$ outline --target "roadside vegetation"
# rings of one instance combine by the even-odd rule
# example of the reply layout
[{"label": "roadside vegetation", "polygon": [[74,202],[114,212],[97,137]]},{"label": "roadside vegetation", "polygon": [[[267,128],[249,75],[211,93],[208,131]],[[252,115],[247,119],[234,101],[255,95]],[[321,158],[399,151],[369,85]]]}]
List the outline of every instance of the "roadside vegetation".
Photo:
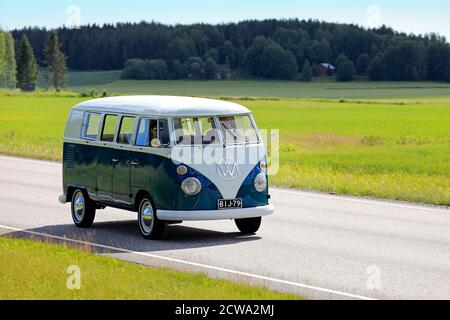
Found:
[{"label": "roadside vegetation", "polygon": [[[228,281],[210,279],[202,274],[193,274],[175,271],[164,268],[150,268],[129,263],[109,257],[96,255],[92,252],[71,249],[64,245],[58,245],[34,241],[0,237],[0,300],[56,299],[60,300],[87,299],[137,299],[141,300],[166,299],[174,300],[187,299],[201,300],[206,299],[230,299],[234,300],[247,299],[299,299],[298,296],[273,292],[265,289],[232,283]],[[66,283],[71,274],[67,272],[69,266],[77,266],[81,272],[80,276],[81,284],[80,289],[68,289]]]},{"label": "roadside vegetation", "polygon": [[[361,82],[352,91],[345,83],[331,91],[319,86],[313,88],[309,82],[299,90],[314,92],[319,98],[322,93],[341,91],[351,93],[359,92],[358,100],[337,99],[294,99],[261,97],[221,98],[234,100],[248,107],[253,111],[260,128],[280,129],[280,172],[269,179],[272,185],[344,194],[410,201],[450,206],[450,130],[450,96],[443,94],[450,89],[432,87],[424,82],[421,89],[415,89],[411,83],[398,84],[398,88],[391,83],[379,83],[379,88],[373,87],[369,89],[368,84]],[[67,92],[41,92],[22,94],[10,91],[0,94],[0,153],[19,156],[60,161],[63,133],[66,119],[71,106],[91,97],[80,97],[80,94]],[[187,94],[182,90],[190,90],[201,95],[214,96],[219,87],[212,89],[205,87],[201,90],[198,82],[174,82],[167,83],[166,90],[151,93],[166,94]],[[262,95],[275,96],[276,86],[269,87],[267,82],[258,87],[255,81],[253,91]],[[238,94],[241,89],[237,86],[221,92]],[[414,92],[420,91],[427,98],[415,98]],[[383,91],[393,93],[377,100]],[[291,89],[290,93],[294,95],[298,92]]]}]

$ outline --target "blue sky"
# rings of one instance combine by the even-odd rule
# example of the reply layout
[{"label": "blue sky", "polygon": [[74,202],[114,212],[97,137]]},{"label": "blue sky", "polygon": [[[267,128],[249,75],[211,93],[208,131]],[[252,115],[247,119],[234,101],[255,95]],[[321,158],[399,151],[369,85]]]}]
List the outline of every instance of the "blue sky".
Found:
[{"label": "blue sky", "polygon": [[[26,26],[44,26],[52,28],[64,25],[70,21],[83,24],[96,23],[152,20],[170,24],[200,22],[220,23],[248,19],[279,18],[293,18],[306,19],[310,18],[334,22],[350,22],[365,26],[374,26],[378,24],[386,24],[397,30],[415,33],[422,33],[436,32],[450,39],[450,2],[442,0],[414,1],[399,0],[395,1],[380,0],[366,1],[356,1],[342,0],[338,1],[324,0],[309,1],[281,0],[272,1],[264,0],[236,0],[220,1],[192,0],[188,1],[176,0],[156,1],[146,0],[37,0],[0,0],[0,27],[9,30]],[[72,6],[76,6],[74,10],[68,10]],[[76,8],[80,9],[79,15]]]}]

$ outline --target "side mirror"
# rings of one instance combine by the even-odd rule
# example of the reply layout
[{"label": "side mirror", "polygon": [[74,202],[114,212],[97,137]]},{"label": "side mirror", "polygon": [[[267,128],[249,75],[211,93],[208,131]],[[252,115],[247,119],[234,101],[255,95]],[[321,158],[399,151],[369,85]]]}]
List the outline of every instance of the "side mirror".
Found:
[{"label": "side mirror", "polygon": [[161,146],[161,143],[159,139],[155,138],[151,140],[151,147],[155,147],[156,148]]}]

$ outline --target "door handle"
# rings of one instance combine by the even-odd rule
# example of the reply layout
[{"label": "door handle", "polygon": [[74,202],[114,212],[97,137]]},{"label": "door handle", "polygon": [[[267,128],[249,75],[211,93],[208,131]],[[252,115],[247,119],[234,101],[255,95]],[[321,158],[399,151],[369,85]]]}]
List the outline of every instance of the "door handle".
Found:
[{"label": "door handle", "polygon": [[134,166],[138,166],[139,165],[139,161],[135,160],[131,161],[128,162],[128,163]]}]

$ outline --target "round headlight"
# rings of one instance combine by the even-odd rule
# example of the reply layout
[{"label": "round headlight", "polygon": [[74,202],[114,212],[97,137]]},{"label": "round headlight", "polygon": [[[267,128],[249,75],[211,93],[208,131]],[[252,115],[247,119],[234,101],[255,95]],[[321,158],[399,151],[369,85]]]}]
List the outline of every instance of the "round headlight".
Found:
[{"label": "round headlight", "polygon": [[183,165],[179,165],[181,166],[178,166],[176,170],[178,174],[182,176],[186,174],[187,174],[188,170],[186,166]]},{"label": "round headlight", "polygon": [[181,185],[181,188],[186,195],[192,196],[198,194],[201,190],[201,184],[199,180],[195,178],[188,178],[184,180]]},{"label": "round headlight", "polygon": [[261,173],[257,175],[254,181],[254,185],[255,189],[259,192],[261,192],[265,190],[267,186],[267,179],[265,175],[266,174]]}]

